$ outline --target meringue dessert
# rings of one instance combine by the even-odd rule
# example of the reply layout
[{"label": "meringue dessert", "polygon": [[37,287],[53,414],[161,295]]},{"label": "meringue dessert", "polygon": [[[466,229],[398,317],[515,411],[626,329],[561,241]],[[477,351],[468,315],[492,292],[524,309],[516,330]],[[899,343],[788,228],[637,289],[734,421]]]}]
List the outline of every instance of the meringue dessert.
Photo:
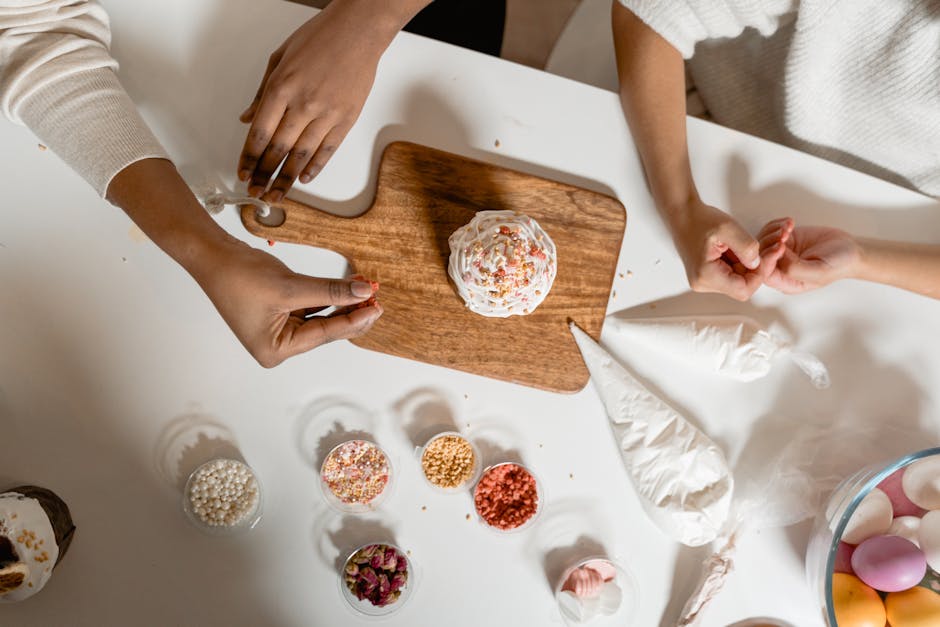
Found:
[{"label": "meringue dessert", "polygon": [[0,495],[0,603],[18,602],[28,598],[40,591],[49,580],[55,567],[65,554],[71,542],[75,530],[67,505],[51,491],[33,486],[21,486]]},{"label": "meringue dessert", "polygon": [[547,296],[557,273],[556,249],[553,241],[534,219],[517,212],[507,210],[497,211],[479,211],[469,223],[455,231],[449,238],[450,255],[448,273],[459,294],[471,311],[489,317],[504,317],[531,314]]},{"label": "meringue dessert", "polygon": [[565,579],[557,596],[559,608],[563,616],[569,623],[580,624],[587,623],[601,616],[611,616],[617,613],[623,601],[623,591],[616,582],[617,572],[613,564],[605,560],[595,559],[586,562],[571,570]]}]

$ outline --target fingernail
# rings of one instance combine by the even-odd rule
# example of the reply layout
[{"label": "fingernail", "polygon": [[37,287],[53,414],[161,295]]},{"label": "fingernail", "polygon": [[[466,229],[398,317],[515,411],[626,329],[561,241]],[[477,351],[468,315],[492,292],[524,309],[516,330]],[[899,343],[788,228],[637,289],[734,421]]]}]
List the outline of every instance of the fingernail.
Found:
[{"label": "fingernail", "polygon": [[355,281],[351,283],[351,291],[354,296],[362,298],[368,297],[372,295],[372,287],[370,283],[362,281]]},{"label": "fingernail", "polygon": [[265,200],[269,202],[276,202],[280,201],[283,197],[283,193],[279,190],[273,190],[268,193]]},{"label": "fingernail", "polygon": [[760,264],[760,258],[759,256],[745,263],[747,268],[753,270],[758,268]]},{"label": "fingernail", "polygon": [[254,197],[259,197],[263,191],[263,187],[253,186],[248,186],[248,194]]},{"label": "fingernail", "polygon": [[302,174],[300,177],[300,181],[305,184],[310,182],[312,179],[311,175],[306,174]]},{"label": "fingernail", "polygon": [[248,170],[241,170],[238,174],[239,179],[244,182],[248,180],[250,176],[250,171]]}]

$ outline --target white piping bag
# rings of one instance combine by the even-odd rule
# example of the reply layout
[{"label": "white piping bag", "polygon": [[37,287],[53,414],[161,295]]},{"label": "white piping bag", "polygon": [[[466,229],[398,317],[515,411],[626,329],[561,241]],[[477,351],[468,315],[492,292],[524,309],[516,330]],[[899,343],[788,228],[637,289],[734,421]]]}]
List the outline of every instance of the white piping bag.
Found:
[{"label": "white piping bag", "polygon": [[611,429],[619,445],[623,463],[647,514],[663,532],[680,543],[690,546],[698,546],[710,543],[717,538],[727,522],[732,497],[733,477],[723,451],[709,438],[646,388],[609,354],[573,323],[570,327],[609,417]]},{"label": "white piping bag", "polygon": [[698,369],[723,375],[742,381],[751,381],[768,375],[776,358],[786,355],[808,376],[817,388],[827,388],[830,382],[828,372],[824,364],[814,355],[794,349],[782,332],[764,329],[758,322],[746,316],[732,315],[713,315],[692,317],[672,316],[648,319],[627,319],[608,315],[606,322],[619,336],[669,354]]}]

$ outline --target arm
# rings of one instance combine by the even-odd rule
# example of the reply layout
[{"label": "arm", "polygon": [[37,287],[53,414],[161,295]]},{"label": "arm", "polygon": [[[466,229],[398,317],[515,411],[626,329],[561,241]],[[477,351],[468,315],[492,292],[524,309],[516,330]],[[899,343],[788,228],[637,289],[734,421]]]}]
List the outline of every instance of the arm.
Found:
[{"label": "arm", "polygon": [[0,104],[8,118],[27,124],[50,147],[113,203],[122,208],[158,246],[183,266],[199,283],[236,335],[262,365],[269,366],[326,341],[363,333],[382,312],[378,305],[327,318],[304,319],[308,308],[348,304],[364,301],[372,294],[371,284],[348,281],[329,281],[294,274],[275,258],[231,238],[205,213],[137,112],[113,71],[116,65],[107,48],[110,38],[106,14],[96,2],[26,1],[0,1]]},{"label": "arm", "polygon": [[[758,243],[732,217],[702,201],[695,186],[689,162],[686,131],[684,62],[680,52],[619,2],[614,2],[612,17],[622,105],[643,164],[654,201],[668,224],[685,265],[691,287],[696,291],[724,293],[744,301],[761,285],[765,271],[759,269],[761,262]],[[770,268],[783,249],[782,245],[765,251]]]},{"label": "arm", "polygon": [[840,279],[853,278],[894,286],[933,298],[940,298],[940,245],[916,244],[856,237],[837,228],[809,226],[793,228],[792,220],[785,218],[768,223],[760,232],[762,246],[780,239],[780,229],[789,226],[791,232],[788,238],[784,236],[786,250],[767,279],[767,284],[786,293],[797,293],[819,288]]},{"label": "arm", "polygon": [[[238,164],[238,177],[249,182],[248,192],[269,202],[278,202],[298,178],[306,184],[321,171],[355,122],[373,85],[377,64],[394,37],[430,0],[333,0],[327,7],[292,34],[271,56],[254,101],[242,115],[240,120],[251,125]],[[284,164],[274,182],[270,180],[283,160]]]}]

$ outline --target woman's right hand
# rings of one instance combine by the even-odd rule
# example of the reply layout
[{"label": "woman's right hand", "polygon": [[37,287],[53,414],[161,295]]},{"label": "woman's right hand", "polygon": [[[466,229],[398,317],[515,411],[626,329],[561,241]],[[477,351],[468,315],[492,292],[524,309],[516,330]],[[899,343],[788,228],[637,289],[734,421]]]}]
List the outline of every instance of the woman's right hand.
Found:
[{"label": "woman's right hand", "polygon": [[676,245],[685,265],[690,287],[697,292],[723,293],[739,301],[747,301],[762,284],[786,249],[785,242],[789,233],[783,234],[776,243],[771,243],[762,251],[758,240],[753,237],[729,215],[718,209],[695,200],[684,211],[672,213],[671,226]]}]

